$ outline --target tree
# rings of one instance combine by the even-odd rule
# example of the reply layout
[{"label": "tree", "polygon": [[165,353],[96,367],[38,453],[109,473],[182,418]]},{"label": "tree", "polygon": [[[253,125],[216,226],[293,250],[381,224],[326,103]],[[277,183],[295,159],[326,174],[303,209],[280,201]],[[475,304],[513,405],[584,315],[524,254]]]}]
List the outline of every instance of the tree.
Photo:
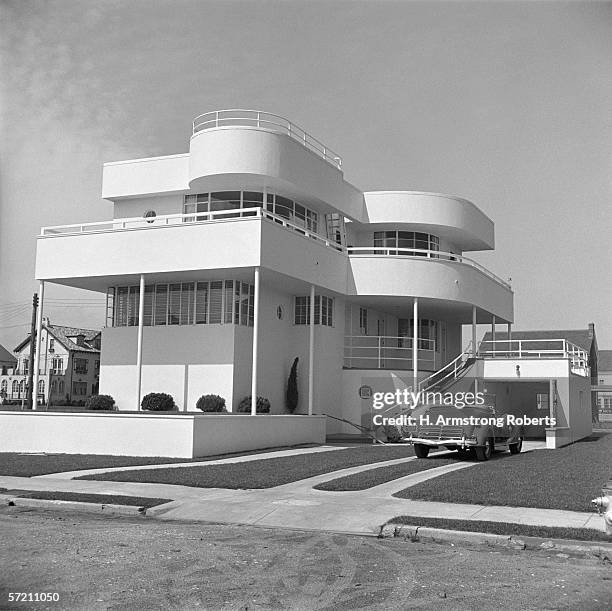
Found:
[{"label": "tree", "polygon": [[286,407],[290,413],[294,413],[298,405],[298,396],[297,373],[297,367],[299,359],[297,356],[293,362],[288,380],[286,396]]}]

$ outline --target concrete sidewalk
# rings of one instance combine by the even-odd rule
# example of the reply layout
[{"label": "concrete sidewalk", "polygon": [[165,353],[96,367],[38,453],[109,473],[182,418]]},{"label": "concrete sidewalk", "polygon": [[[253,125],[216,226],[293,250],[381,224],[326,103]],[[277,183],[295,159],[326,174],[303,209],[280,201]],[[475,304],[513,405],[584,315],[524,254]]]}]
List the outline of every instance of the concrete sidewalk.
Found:
[{"label": "concrete sidewalk", "polygon": [[[378,533],[381,526],[389,520],[400,515],[503,522],[509,523],[604,530],[603,518],[594,513],[530,508],[490,506],[417,501],[395,498],[392,494],[426,480],[455,470],[469,468],[478,463],[460,462],[415,473],[366,490],[353,492],[333,492],[314,490],[313,486],[325,481],[375,468],[411,461],[415,457],[410,457],[344,469],[272,488],[251,490],[208,489],[162,484],[76,480],[50,476],[31,478],[0,476],[0,486],[11,489],[63,491],[175,499],[170,503],[148,510],[147,514],[163,520],[179,520],[242,524],[363,534]],[[253,459],[262,458],[254,454]]]}]

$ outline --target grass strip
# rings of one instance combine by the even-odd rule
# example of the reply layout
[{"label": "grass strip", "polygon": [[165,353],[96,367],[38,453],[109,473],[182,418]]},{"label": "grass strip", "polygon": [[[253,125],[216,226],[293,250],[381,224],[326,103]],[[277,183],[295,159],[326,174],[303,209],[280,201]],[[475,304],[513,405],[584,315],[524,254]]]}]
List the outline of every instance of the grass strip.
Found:
[{"label": "grass strip", "polygon": [[237,452],[191,459],[183,458],[153,457],[102,455],[70,454],[33,454],[10,452],[0,453],[0,475],[20,477],[29,477],[71,471],[132,466],[143,466],[157,464],[168,464],[209,461],[227,458],[302,447],[312,447],[312,444],[296,446],[284,446],[253,451]]},{"label": "grass strip", "polygon": [[218,465],[125,471],[82,476],[77,479],[171,484],[202,488],[257,489],[274,487],[345,468],[412,456],[412,448],[408,446],[381,446],[367,445],[363,446],[317,453],[305,454],[237,463]]},{"label": "grass strip", "polygon": [[149,508],[170,502],[173,499],[134,497],[130,496],[82,493],[71,492],[51,491],[11,490],[0,489],[1,494],[9,494],[19,498],[28,498],[46,500],[75,501],[82,502],[109,505],[108,504]]},{"label": "grass strip", "polygon": [[593,541],[612,542],[612,536],[602,531],[580,528],[554,527],[498,522],[409,516],[399,516],[390,520],[388,524],[419,526],[453,530],[513,536],[529,536],[551,539],[568,539],[580,541]]},{"label": "grass strip", "polygon": [[601,494],[602,486],[611,479],[612,434],[601,433],[556,450],[537,450],[513,456],[506,453],[495,456],[492,460],[478,464],[468,469],[455,471],[416,485],[393,495],[399,498],[440,502],[539,508],[592,512],[591,500]]},{"label": "grass strip", "polygon": [[313,488],[324,491],[359,491],[371,488],[378,485],[383,484],[402,477],[434,468],[458,462],[458,457],[432,457],[427,460],[412,460],[408,462],[376,468],[320,483]]}]

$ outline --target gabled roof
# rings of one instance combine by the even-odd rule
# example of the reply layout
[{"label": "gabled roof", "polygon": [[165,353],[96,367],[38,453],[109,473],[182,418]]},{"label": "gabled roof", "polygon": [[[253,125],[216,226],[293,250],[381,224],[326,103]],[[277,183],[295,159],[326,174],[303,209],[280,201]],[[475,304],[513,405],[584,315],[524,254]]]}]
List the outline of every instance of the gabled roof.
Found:
[{"label": "gabled roof", "polygon": [[600,350],[598,353],[598,370],[600,373],[605,372],[612,371],[612,350]]},{"label": "gabled roof", "polygon": [[0,363],[9,364],[13,364],[17,362],[17,359],[5,348],[0,344]]},{"label": "gabled roof", "polygon": [[[595,334],[590,329],[570,330],[544,330],[522,331],[516,331],[512,328],[511,335],[512,340],[535,340],[558,339],[564,339],[578,346],[589,353],[595,339]],[[505,332],[496,332],[496,340],[507,340],[509,335]],[[492,335],[490,331],[485,333],[482,341],[492,341]]]},{"label": "gabled roof", "polygon": [[[99,330],[86,329],[48,324],[44,324],[42,327],[68,350],[73,351],[97,353],[101,351],[93,347],[92,343],[100,334]],[[83,335],[85,345],[80,346],[68,338],[78,336]],[[15,348],[15,352],[22,350],[30,341],[30,335]]]}]

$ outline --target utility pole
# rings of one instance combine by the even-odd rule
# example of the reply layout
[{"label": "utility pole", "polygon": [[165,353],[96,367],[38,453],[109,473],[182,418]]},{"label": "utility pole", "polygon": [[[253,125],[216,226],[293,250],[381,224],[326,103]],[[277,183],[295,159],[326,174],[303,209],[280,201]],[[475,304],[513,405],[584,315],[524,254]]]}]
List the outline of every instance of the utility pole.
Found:
[{"label": "utility pole", "polygon": [[34,293],[33,297],[30,342],[30,347],[28,373],[28,378],[26,394],[26,409],[33,410],[33,396],[35,401],[37,401],[37,389],[33,389],[34,370],[35,358],[34,360],[36,341],[36,326],[38,302],[38,294]]}]

